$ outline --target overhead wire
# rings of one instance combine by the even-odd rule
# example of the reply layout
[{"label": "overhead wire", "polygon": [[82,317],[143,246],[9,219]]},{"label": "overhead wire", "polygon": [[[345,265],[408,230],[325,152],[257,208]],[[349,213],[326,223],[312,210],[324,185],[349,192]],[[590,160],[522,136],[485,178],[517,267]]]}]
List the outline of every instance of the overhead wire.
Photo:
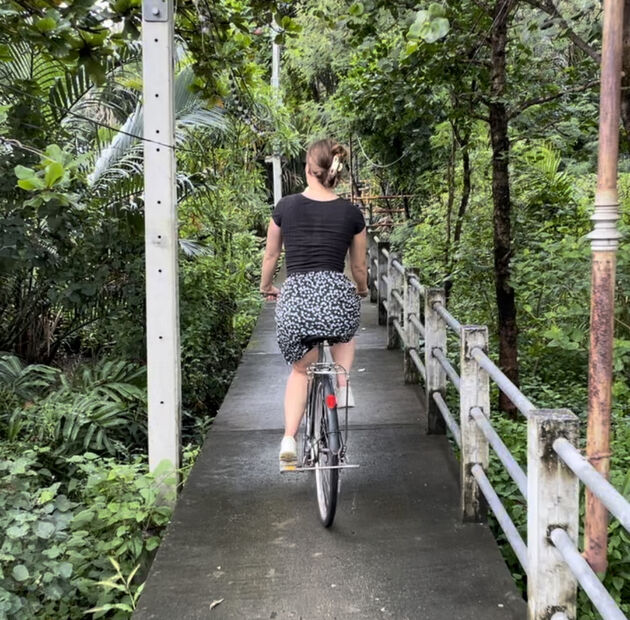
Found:
[{"label": "overhead wire", "polygon": [[400,157],[394,161],[390,163],[386,164],[379,164],[373,161],[366,153],[360,139],[357,135],[357,140],[360,148],[364,156],[369,163],[373,166],[378,168],[385,169],[390,167],[401,161],[402,159],[408,155],[411,150],[411,148],[406,149]]},{"label": "overhead wire", "polygon": [[45,153],[35,147],[28,145],[26,145],[22,142],[16,139],[0,136],[0,144],[5,144],[23,151],[35,154],[41,157],[45,157]]},{"label": "overhead wire", "polygon": [[[172,145],[126,131],[103,122],[72,111],[66,108],[65,113],[85,121],[112,131],[118,133],[134,138],[141,141],[172,149],[175,151],[192,153],[196,155],[201,155],[205,152],[186,148],[175,145]],[[41,105],[42,99],[26,91],[8,84],[3,84],[3,87],[30,98]],[[42,126],[36,127],[35,125],[29,124],[30,127],[37,128],[44,130],[48,128]]]}]

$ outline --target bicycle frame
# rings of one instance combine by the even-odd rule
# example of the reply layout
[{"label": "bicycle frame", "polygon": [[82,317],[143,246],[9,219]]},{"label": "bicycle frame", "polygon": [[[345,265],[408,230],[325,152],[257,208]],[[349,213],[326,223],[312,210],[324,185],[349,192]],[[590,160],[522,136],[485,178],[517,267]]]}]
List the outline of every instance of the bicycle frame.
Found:
[{"label": "bicycle frame", "polygon": [[318,346],[318,359],[307,368],[308,386],[305,413],[303,421],[303,428],[301,453],[297,464],[281,464],[281,473],[298,473],[312,471],[319,469],[335,469],[358,468],[358,464],[348,464],[345,459],[348,434],[348,410],[347,403],[335,403],[337,421],[339,422],[339,409],[345,409],[342,424],[338,424],[337,434],[339,441],[339,445],[333,453],[338,459],[338,465],[324,466],[320,464],[314,467],[320,438],[316,433],[314,427],[314,390],[328,377],[334,389],[338,375],[343,374],[348,382],[348,372],[340,365],[331,360],[326,360],[325,347],[327,342],[319,342]]},{"label": "bicycle frame", "polygon": [[[307,368],[307,375],[309,380],[306,405],[304,442],[302,460],[302,467],[311,467],[314,453],[319,449],[319,440],[318,429],[314,429],[314,407],[313,400],[316,396],[316,390],[325,388],[326,377],[328,377],[333,390],[337,383],[337,376],[343,374],[348,381],[348,372],[340,365],[331,360],[326,360],[325,349],[325,342],[319,342],[318,347],[318,360]],[[348,409],[347,404],[337,403],[336,398],[332,406],[327,405],[327,411],[331,414],[334,407],[337,428],[330,429],[327,443],[338,458],[340,464],[332,467],[342,469],[345,457],[348,429]],[[345,408],[345,417],[343,425],[339,424],[338,413],[341,408]],[[339,427],[343,426],[343,430]]]}]

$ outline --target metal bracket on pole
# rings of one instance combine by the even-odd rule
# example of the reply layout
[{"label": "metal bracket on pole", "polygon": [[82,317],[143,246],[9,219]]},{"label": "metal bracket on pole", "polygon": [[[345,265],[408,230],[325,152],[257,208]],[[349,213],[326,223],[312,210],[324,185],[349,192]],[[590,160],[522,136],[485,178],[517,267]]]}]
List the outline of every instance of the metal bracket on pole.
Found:
[{"label": "metal bracket on pole", "polygon": [[143,14],[143,20],[150,22],[167,22],[172,14],[172,0],[143,0],[142,4]]}]

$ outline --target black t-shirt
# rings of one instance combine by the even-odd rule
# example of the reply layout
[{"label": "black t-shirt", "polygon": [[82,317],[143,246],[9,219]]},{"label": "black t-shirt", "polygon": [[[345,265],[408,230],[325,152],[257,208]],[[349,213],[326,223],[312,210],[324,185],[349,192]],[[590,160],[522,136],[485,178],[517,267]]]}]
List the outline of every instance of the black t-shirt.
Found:
[{"label": "black t-shirt", "polygon": [[282,198],[277,204],[272,215],[274,222],[281,228],[286,254],[287,274],[327,270],[343,272],[345,256],[354,236],[365,228],[365,221],[359,209],[348,201],[340,198],[332,201],[320,201],[311,199],[299,194],[294,194]]}]

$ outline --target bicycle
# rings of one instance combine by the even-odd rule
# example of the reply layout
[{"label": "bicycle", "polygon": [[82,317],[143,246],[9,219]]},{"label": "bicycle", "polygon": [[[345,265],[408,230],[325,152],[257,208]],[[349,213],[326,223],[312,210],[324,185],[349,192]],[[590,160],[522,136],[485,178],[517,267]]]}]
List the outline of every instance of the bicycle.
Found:
[{"label": "bicycle", "polygon": [[309,380],[306,409],[302,425],[301,452],[297,464],[282,464],[281,472],[315,472],[317,499],[319,516],[322,523],[327,528],[331,526],[335,516],[339,491],[339,470],[345,468],[355,468],[359,466],[346,463],[346,453],[348,429],[347,421],[348,413],[347,402],[340,407],[346,410],[342,428],[339,423],[338,406],[334,388],[338,374],[343,374],[348,381],[348,373],[342,366],[326,359],[325,346],[335,340],[323,337],[309,337],[302,340],[306,345],[318,346],[318,360],[309,366],[307,373]]}]

